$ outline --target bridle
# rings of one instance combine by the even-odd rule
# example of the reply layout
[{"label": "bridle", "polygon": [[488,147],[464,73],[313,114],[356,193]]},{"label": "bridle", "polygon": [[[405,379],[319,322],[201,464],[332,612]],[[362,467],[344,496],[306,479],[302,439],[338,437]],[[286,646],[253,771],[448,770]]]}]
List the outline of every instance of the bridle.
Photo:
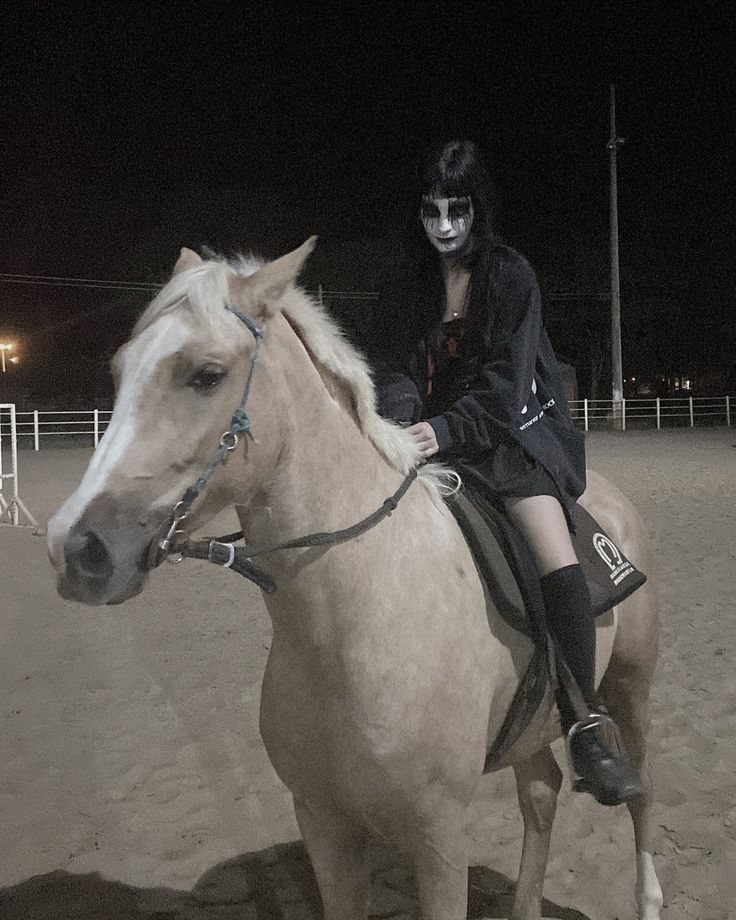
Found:
[{"label": "bridle", "polygon": [[363,533],[391,514],[418,474],[415,468],[408,473],[398,490],[384,501],[379,509],[353,526],[340,531],[315,533],[276,544],[260,547],[234,545],[244,534],[240,532],[216,539],[192,541],[181,527],[191,510],[193,504],[202,492],[215,471],[239,442],[242,434],[253,439],[252,424],[247,409],[252,381],[264,336],[263,331],[246,315],[227,302],[224,307],[243,323],[255,338],[255,349],[242,398],[232,417],[230,426],[220,437],[219,446],[213,461],[184,493],[168,517],[158,529],[149,547],[148,558],[148,569],[156,568],[166,559],[178,563],[185,557],[203,559],[230,568],[254,582],[269,594],[276,591],[275,581],[268,573],[251,561],[253,557],[278,550],[307,547],[330,546],[352,539]]},{"label": "bridle", "polygon": [[263,338],[263,331],[246,315],[230,304],[225,304],[225,308],[240,320],[255,337],[255,349],[242,398],[238,407],[233,414],[230,426],[220,437],[218,450],[213,461],[184,493],[175,506],[166,524],[165,536],[161,537],[161,528],[152,542],[148,561],[151,568],[156,567],[172,552],[181,553],[181,544],[188,535],[178,527],[188,516],[192,506],[203,490],[211,477],[230,451],[234,450],[239,442],[241,433],[253,438],[251,421],[247,411],[247,406],[253,375],[256,367]]}]

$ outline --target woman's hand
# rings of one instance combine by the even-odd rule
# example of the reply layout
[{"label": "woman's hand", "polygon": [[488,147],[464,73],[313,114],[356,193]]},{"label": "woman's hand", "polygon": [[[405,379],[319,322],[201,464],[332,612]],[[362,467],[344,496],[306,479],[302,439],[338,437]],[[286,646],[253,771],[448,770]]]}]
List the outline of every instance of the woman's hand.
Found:
[{"label": "woman's hand", "polygon": [[406,431],[411,435],[415,442],[423,460],[427,460],[439,451],[439,447],[434,429],[428,422],[419,422],[406,428]]}]

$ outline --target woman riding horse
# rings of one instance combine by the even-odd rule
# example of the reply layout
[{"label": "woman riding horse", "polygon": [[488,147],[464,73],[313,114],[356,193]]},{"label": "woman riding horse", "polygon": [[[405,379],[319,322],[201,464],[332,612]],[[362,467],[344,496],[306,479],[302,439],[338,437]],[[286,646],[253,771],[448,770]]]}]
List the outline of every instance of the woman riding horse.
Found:
[{"label": "woman riding horse", "polygon": [[601,804],[616,805],[640,793],[639,779],[623,755],[608,749],[595,723],[595,629],[588,586],[570,538],[571,508],[586,488],[584,436],[572,426],[555,357],[542,323],[540,293],[533,270],[523,256],[497,239],[492,226],[491,190],[487,171],[476,144],[468,140],[448,142],[429,151],[421,173],[421,194],[415,238],[410,241],[408,258],[379,304],[373,355],[381,414],[407,426],[425,461],[436,457],[460,468],[464,478],[501,507],[524,537],[534,557],[541,583],[549,626],[581,690],[592,719],[581,721],[560,681],[557,702],[576,777],[575,790],[590,792]]}]

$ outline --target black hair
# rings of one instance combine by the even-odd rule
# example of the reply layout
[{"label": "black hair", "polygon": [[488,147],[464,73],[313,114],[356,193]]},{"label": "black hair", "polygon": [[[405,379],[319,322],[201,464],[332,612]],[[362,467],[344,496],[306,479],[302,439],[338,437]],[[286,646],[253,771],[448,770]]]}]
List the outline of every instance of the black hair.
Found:
[{"label": "black hair", "polygon": [[[473,203],[474,217],[468,239],[456,257],[462,266],[471,273],[464,338],[466,353],[469,357],[476,357],[482,352],[489,316],[487,311],[494,309],[497,250],[498,241],[494,232],[495,192],[482,154],[478,146],[471,140],[453,140],[431,146],[422,161],[419,173],[420,195],[431,195],[437,197],[470,197]],[[429,242],[417,215],[416,224],[422,232],[421,277],[422,296],[427,307],[431,304],[437,312],[432,318],[433,323],[440,321],[444,292],[444,287],[439,256]]]},{"label": "black hair", "polygon": [[464,267],[471,268],[476,261],[486,255],[494,240],[493,220],[494,194],[489,174],[478,146],[471,140],[454,140],[431,147],[427,152],[420,173],[420,192],[421,196],[446,197],[470,197],[473,203],[474,219],[468,239],[458,259]]},{"label": "black hair", "polygon": [[414,353],[416,346],[443,319],[444,285],[440,256],[428,240],[420,218],[422,196],[451,197],[470,197],[473,203],[474,217],[469,236],[461,252],[455,256],[471,274],[465,332],[466,353],[471,360],[482,353],[490,312],[494,309],[496,300],[495,285],[498,243],[493,229],[495,194],[483,157],[477,145],[471,140],[454,140],[431,146],[419,162],[409,205],[408,227],[403,240],[401,264],[393,267],[392,278],[379,300],[376,312],[375,339],[405,359]]}]

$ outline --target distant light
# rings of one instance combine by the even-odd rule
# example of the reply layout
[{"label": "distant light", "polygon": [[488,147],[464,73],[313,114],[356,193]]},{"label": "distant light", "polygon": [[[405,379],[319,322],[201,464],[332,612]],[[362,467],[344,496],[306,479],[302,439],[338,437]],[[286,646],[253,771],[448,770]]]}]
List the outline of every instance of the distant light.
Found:
[{"label": "distant light", "polygon": [[18,356],[13,356],[9,358],[9,362],[16,365],[20,362]]}]

